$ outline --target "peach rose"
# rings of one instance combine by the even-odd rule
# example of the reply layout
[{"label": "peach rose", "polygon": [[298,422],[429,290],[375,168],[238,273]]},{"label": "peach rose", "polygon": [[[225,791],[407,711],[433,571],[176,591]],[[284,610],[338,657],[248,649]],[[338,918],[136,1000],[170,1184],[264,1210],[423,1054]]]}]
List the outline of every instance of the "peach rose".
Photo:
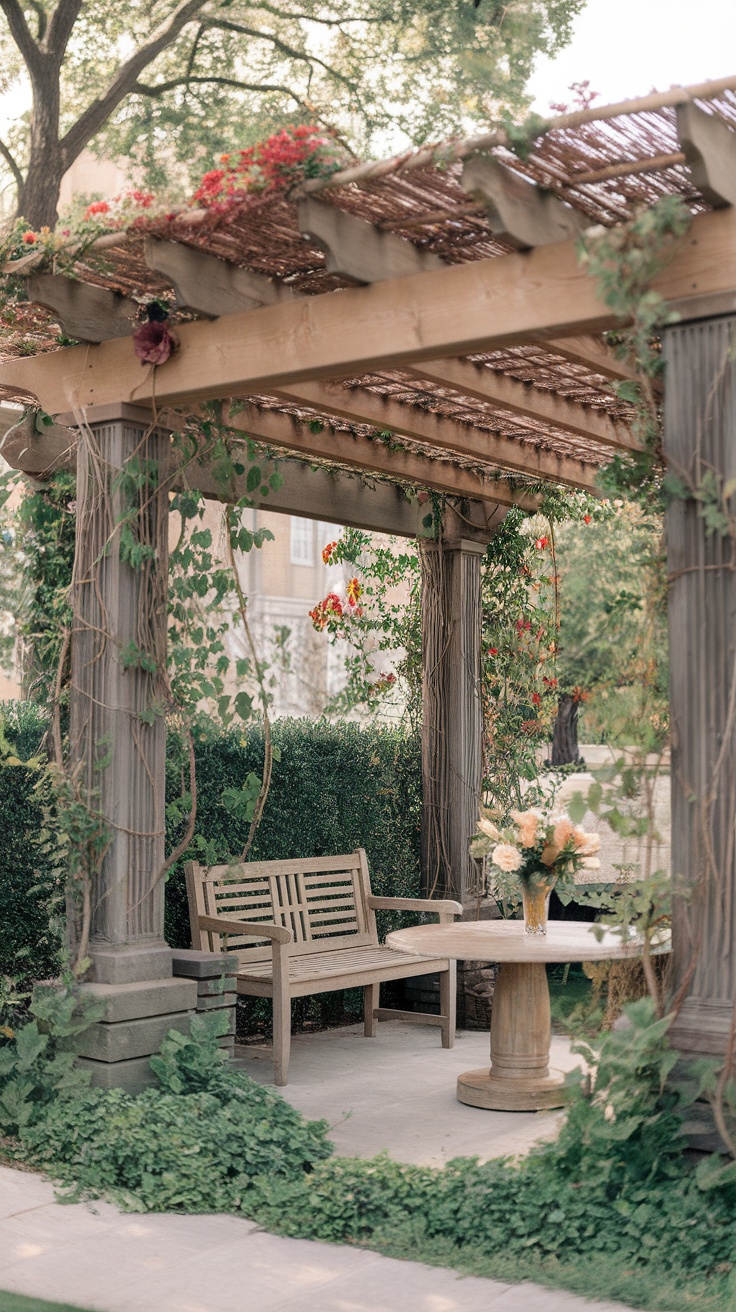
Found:
[{"label": "peach rose", "polygon": [[511,818],[518,827],[518,840],[522,847],[528,848],[534,846],[537,840],[537,833],[540,816],[533,810],[528,810],[523,812],[511,810],[510,814]]},{"label": "peach rose", "polygon": [[566,816],[562,816],[557,821],[554,827],[553,836],[554,845],[561,850],[568,845],[575,833],[575,827],[570,819]]},{"label": "peach rose", "polygon": [[491,862],[501,870],[509,873],[518,870],[522,864],[522,858],[521,854],[516,847],[509,843],[501,843],[496,846],[491,854]]},{"label": "peach rose", "polygon": [[601,844],[600,836],[596,833],[589,832],[580,828],[576,828],[573,835],[574,842],[577,850],[584,857],[592,857],[600,850]]}]

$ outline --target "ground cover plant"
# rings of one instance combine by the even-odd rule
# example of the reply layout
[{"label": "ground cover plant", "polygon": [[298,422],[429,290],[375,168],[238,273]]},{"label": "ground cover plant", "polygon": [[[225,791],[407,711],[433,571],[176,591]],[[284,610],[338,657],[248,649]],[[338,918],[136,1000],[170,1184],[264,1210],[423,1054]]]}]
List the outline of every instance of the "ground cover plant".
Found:
[{"label": "ground cover plant", "polygon": [[79,1017],[74,990],[48,989],[31,1004],[35,1019],[0,1042],[0,1126],[11,1158],[42,1168],[75,1198],[103,1195],[127,1208],[142,1211],[228,1212],[249,1217],[279,1234],[366,1246],[386,1253],[503,1279],[532,1279],[665,1312],[727,1312],[736,1298],[736,1167],[716,1157],[695,1165],[684,1152],[683,1113],[693,1089],[681,1092],[669,1080],[677,1056],[667,1045],[668,1018],[657,1019],[649,999],[628,1007],[629,1029],[602,1035],[595,1050],[584,1045],[580,1049],[593,1066],[594,1082],[578,1080],[571,1089],[568,1117],[556,1142],[543,1144],[521,1161],[458,1159],[441,1169],[404,1165],[382,1156],[371,1161],[332,1157],[326,1122],[308,1122],[273,1089],[261,1087],[230,1066],[217,1043],[217,1018],[195,1021],[191,1037],[171,1033],[152,1063],[159,1084],[136,1097],[119,1090],[90,1089],[83,1074],[73,1070],[73,1029],[90,1018]]}]

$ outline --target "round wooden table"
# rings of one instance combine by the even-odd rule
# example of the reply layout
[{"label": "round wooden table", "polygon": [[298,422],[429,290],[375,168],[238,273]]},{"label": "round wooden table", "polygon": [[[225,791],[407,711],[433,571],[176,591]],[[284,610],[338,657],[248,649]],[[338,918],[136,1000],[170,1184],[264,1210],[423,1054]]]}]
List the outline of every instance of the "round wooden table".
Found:
[{"label": "round wooden table", "polygon": [[[395,931],[387,936],[386,944],[402,952],[499,963],[500,968],[493,995],[491,1027],[491,1066],[459,1075],[456,1095],[461,1102],[486,1109],[527,1111],[559,1107],[564,1104],[564,1074],[548,1069],[551,1034],[550,1001],[545,964],[603,960],[641,956],[642,945],[634,939],[624,944],[620,936],[607,929],[599,942],[589,923],[549,921],[547,935],[527,935],[522,920],[498,920],[426,925]],[[669,951],[668,937],[655,948],[658,953]]]}]

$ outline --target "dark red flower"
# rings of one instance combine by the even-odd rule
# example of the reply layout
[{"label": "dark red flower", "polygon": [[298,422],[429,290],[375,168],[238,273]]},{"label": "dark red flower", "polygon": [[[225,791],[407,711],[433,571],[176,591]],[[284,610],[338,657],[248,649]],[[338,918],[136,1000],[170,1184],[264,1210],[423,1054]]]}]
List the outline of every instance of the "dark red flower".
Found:
[{"label": "dark red flower", "polygon": [[176,348],[176,340],[164,322],[148,321],[139,326],[133,334],[134,349],[136,354],[143,364],[161,365],[167,361]]}]

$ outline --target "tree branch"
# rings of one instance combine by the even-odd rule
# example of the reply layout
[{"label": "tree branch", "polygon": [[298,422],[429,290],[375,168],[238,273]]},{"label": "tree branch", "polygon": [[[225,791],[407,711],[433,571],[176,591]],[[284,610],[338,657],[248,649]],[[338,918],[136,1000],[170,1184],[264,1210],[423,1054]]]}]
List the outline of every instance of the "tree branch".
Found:
[{"label": "tree branch", "polygon": [[42,42],[46,32],[48,21],[48,17],[44,8],[40,0],[27,0],[27,2],[35,12],[38,19],[38,28],[36,36],[37,42]]},{"label": "tree branch", "polygon": [[331,19],[301,12],[288,12],[274,5],[262,1],[254,5],[255,9],[270,13],[281,20],[303,20],[328,26],[341,28],[345,24],[351,23],[372,24],[382,24],[394,21],[394,16],[388,8],[384,14],[374,16],[360,15]]},{"label": "tree branch", "polygon": [[[60,145],[64,167],[67,168],[85,146],[105,124],[119,104],[132,89],[142,71],[165,49],[171,44],[179,33],[197,14],[208,0],[182,0],[166,21],[155,29],[148,41],[120,66],[113,80],[104,94],[91,103],[62,138]],[[15,4],[18,0],[0,0],[1,5]]]},{"label": "tree branch", "polygon": [[24,180],[20,169],[8,147],[2,139],[0,139],[0,154],[4,158],[10,169],[19,191],[23,185]]},{"label": "tree branch", "polygon": [[289,87],[281,84],[259,83],[250,83],[221,76],[183,76],[155,85],[136,83],[131,91],[157,100],[167,92],[180,86],[201,85],[210,84],[258,92],[276,92],[284,94],[311,113],[315,112],[315,107],[302,99]]},{"label": "tree branch", "polygon": [[31,33],[18,0],[0,0],[0,8],[5,15],[11,35],[23,58],[29,71],[33,75],[37,74],[41,67],[41,52]]},{"label": "tree branch", "polygon": [[83,6],[84,0],[59,0],[58,4],[51,17],[45,43],[45,47],[59,65],[62,60],[73,29]]},{"label": "tree branch", "polygon": [[205,18],[202,23],[202,28],[215,28],[249,36],[257,40],[262,40],[271,44],[278,50],[289,57],[301,62],[305,62],[311,66],[315,64],[320,66],[333,77],[342,83],[351,91],[356,91],[357,84],[334,69],[316,55],[311,55],[292,46],[274,34],[249,27],[230,20]]}]

